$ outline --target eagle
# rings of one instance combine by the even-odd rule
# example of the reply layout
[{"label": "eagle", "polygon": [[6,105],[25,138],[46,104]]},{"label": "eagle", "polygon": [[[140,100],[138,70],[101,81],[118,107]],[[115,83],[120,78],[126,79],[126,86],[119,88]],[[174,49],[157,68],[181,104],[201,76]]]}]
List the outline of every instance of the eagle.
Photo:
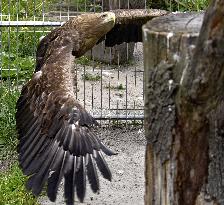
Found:
[{"label": "eagle", "polygon": [[[48,198],[52,201],[56,201],[57,191],[60,183],[64,177],[64,196],[66,204],[70,205],[74,204],[75,192],[80,202],[84,201],[86,190],[86,185],[87,177],[91,188],[94,193],[99,192],[98,168],[103,177],[111,181],[112,175],[110,170],[104,158],[104,154],[111,156],[116,154],[102,143],[100,140],[91,130],[94,125],[98,125],[97,121],[83,108],[75,98],[74,77],[72,77],[71,69],[74,65],[75,59],[81,56],[96,44],[105,39],[108,46],[112,46],[124,42],[136,41],[141,41],[141,25],[145,23],[148,19],[166,13],[154,11],[146,15],[146,19],[140,18],[136,22],[133,17],[133,12],[128,11],[128,15],[122,11],[114,12],[92,13],[83,14],[71,19],[62,26],[54,30],[42,39],[37,49],[36,60],[36,68],[31,80],[26,83],[23,87],[16,106],[16,122],[19,140],[18,149],[20,166],[24,174],[28,176],[28,180],[26,186],[35,196],[39,195],[47,183],[46,191]],[[132,34],[125,37],[121,33]]]}]

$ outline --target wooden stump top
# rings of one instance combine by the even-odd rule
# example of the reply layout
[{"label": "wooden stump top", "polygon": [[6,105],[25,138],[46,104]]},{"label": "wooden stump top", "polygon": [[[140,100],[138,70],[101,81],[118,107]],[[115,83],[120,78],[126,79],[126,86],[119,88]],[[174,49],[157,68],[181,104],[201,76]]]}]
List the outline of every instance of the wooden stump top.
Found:
[{"label": "wooden stump top", "polygon": [[195,12],[188,12],[186,13],[172,13],[168,15],[160,17],[161,18],[156,18],[147,23],[144,27],[145,31],[150,31],[162,33],[169,33],[171,32],[175,34],[181,34],[185,33],[190,34],[199,34],[204,15],[204,12],[199,12],[201,13]]},{"label": "wooden stump top", "polygon": [[111,12],[114,12],[116,17],[116,24],[134,24],[138,22],[144,21],[145,23],[155,17],[157,17],[165,15],[169,13],[168,11],[155,9],[119,9],[115,10],[111,10]]}]

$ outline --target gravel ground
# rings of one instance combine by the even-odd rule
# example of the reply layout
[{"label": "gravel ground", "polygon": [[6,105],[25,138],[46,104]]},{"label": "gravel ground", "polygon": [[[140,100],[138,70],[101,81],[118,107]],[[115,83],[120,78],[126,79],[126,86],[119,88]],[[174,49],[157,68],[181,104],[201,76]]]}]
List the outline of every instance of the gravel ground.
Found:
[{"label": "gravel ground", "polygon": [[[110,157],[105,156],[113,175],[113,179],[111,183],[100,176],[100,185],[101,189],[99,194],[93,194],[87,185],[87,192],[85,200],[84,205],[131,205],[129,204],[138,205],[144,205],[144,166],[145,144],[146,144],[143,130],[135,128],[134,129],[104,128],[99,128],[97,131],[99,138],[114,151],[118,152],[118,155]],[[64,205],[63,192],[63,184],[58,193],[57,201],[55,203],[49,202],[48,197],[43,197],[39,198],[39,202],[43,205]],[[75,204],[81,204],[77,200]]]}]

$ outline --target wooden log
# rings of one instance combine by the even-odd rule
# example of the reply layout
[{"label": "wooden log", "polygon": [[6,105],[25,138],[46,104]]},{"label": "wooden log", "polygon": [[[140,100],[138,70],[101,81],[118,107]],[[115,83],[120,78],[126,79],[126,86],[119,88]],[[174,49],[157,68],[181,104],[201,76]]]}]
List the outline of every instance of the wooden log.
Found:
[{"label": "wooden log", "polygon": [[[203,178],[198,180],[199,175],[196,170],[188,170],[190,175],[194,175],[197,179],[194,185],[189,184],[189,189],[183,189],[182,185],[189,177],[179,173],[180,168],[181,153],[188,152],[193,155],[197,153],[204,152],[203,147],[207,148],[205,140],[196,151],[192,146],[192,151],[187,145],[183,145],[181,141],[181,136],[177,136],[178,112],[177,114],[178,100],[178,88],[181,83],[181,78],[191,60],[202,22],[203,14],[193,13],[180,13],[161,17],[153,20],[146,24],[143,29],[144,37],[144,49],[145,81],[145,129],[147,141],[146,162],[146,189],[145,202],[147,205],[162,204],[193,204],[191,200],[187,202],[185,196],[195,200],[200,189],[203,183]],[[190,155],[189,157],[189,163],[193,163]],[[198,159],[199,165],[202,165]]]},{"label": "wooden log", "polygon": [[[145,201],[147,205],[161,204],[190,205],[224,205],[224,136],[223,132],[224,122],[224,94],[223,90],[224,84],[224,51],[223,47],[224,31],[224,2],[220,0],[215,0],[211,5],[205,15],[202,27],[201,26],[203,14],[199,13],[172,14],[165,17],[154,19],[143,27],[144,39],[145,75],[145,127],[147,140],[146,163],[146,188]],[[201,27],[200,36],[198,35]]]}]

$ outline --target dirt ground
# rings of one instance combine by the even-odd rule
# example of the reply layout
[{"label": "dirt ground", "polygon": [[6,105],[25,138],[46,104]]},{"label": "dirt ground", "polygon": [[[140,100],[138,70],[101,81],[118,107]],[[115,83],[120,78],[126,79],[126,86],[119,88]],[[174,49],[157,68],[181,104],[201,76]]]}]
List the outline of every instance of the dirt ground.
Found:
[{"label": "dirt ground", "polygon": [[[143,97],[143,60],[142,45],[143,44],[139,43],[135,45],[134,58],[130,63],[123,65],[109,65],[105,64],[87,65],[76,65],[77,73],[76,71],[77,76],[78,86],[74,89],[78,91],[77,96],[78,101],[95,117],[100,116],[115,116],[119,115],[138,116],[142,116],[144,108]],[[87,74],[95,77],[99,77],[100,79],[95,81],[87,80],[83,81],[83,75]],[[120,90],[117,88],[121,86]]]},{"label": "dirt ground", "polygon": [[[111,183],[100,176],[100,184],[101,190],[99,194],[95,194],[91,192],[89,186],[87,186],[87,192],[84,204],[85,205],[144,205],[144,166],[145,144],[144,131],[140,128],[135,128],[130,129],[122,128],[99,128],[97,132],[100,139],[114,151],[115,151],[119,154],[111,157],[105,157],[107,161],[112,172],[113,178]],[[63,190],[63,184],[60,190],[59,189],[57,200],[55,203],[49,202],[48,197],[43,197],[39,198],[39,202],[43,205],[64,205]],[[81,204],[76,200],[76,204]]]}]

